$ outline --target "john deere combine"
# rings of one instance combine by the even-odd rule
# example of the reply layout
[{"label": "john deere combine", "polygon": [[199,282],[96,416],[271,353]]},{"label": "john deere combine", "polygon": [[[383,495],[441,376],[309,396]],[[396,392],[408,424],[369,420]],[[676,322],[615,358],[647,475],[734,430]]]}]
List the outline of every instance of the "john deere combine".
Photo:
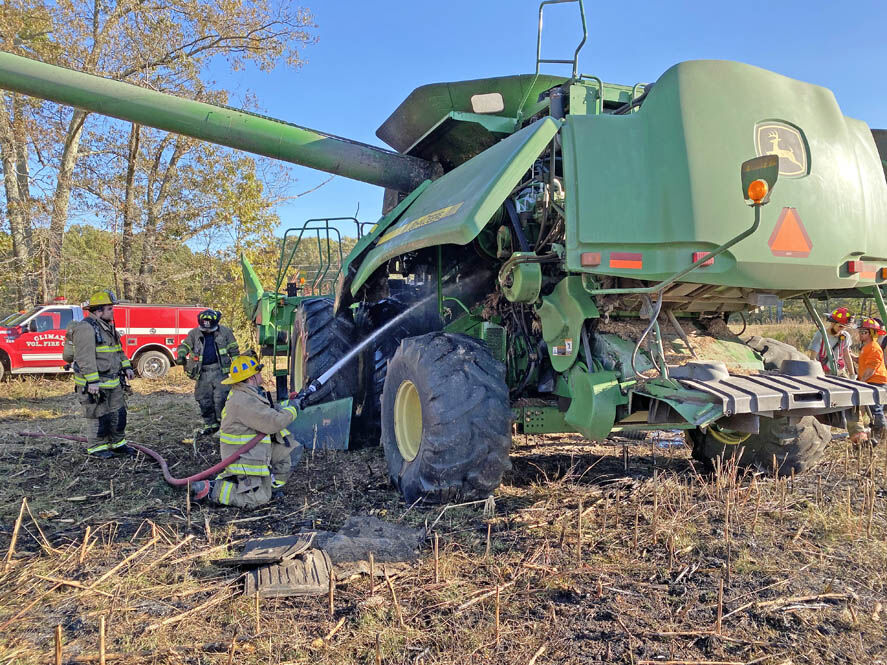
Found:
[{"label": "john deere combine", "polygon": [[887,187],[883,135],[844,115],[830,91],[748,65],[718,60],[675,64],[653,84],[617,85],[578,72],[578,45],[567,78],[541,74],[538,44],[535,74],[426,85],[415,90],[376,132],[394,153],[251,114],[176,98],[3,54],[0,58],[0,87],[328,171],[386,187],[383,215],[371,229],[357,229],[358,243],[347,256],[337,256],[330,235],[341,223],[315,219],[294,235],[328,247],[309,283],[291,280],[293,243],[284,242],[276,288],[264,292],[249,264],[244,264],[247,304],[266,352],[287,357],[277,370],[280,390],[304,388],[357,348],[358,352],[316,394],[353,403],[352,440],[382,441],[391,478],[409,502],[489,494],[508,468],[511,433],[577,432],[598,440],[617,430],[687,429],[696,457],[706,461],[725,453],[779,472],[801,471],[817,462],[830,438],[830,425],[842,425],[848,409],[887,401],[887,390],[830,374],[786,345],[754,337],[746,343],[725,324],[728,319],[784,298],[803,298],[814,321],[823,326],[807,295],[822,290],[860,289],[875,298],[884,321],[887,317],[879,285],[887,279]]}]

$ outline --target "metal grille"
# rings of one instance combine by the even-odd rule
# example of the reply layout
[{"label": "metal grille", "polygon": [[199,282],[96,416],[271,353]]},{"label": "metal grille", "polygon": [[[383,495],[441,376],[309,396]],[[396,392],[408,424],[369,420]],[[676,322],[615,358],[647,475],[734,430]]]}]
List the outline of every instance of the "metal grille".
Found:
[{"label": "metal grille", "polygon": [[482,323],[481,337],[490,349],[494,357],[501,362],[505,362],[506,348],[506,336],[505,329],[501,326],[487,322]]},{"label": "metal grille", "polygon": [[679,379],[680,383],[689,388],[710,394],[722,403],[725,415],[752,413],[764,414],[779,411],[806,411],[810,413],[887,403],[887,388],[837,376],[797,377],[780,374],[762,374],[758,375],[731,375],[726,379],[715,381],[702,381]]}]

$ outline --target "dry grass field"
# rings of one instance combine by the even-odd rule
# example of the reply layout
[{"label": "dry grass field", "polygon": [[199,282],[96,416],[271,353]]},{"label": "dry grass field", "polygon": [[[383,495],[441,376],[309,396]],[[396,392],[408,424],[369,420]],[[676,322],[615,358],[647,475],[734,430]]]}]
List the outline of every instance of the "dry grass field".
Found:
[{"label": "dry grass field", "polygon": [[[70,380],[29,378],[0,385],[0,663],[53,663],[58,630],[64,663],[99,663],[100,630],[104,624],[105,663],[275,664],[563,663],[800,664],[887,663],[887,451],[834,442],[825,462],[810,474],[783,480],[727,467],[708,477],[692,466],[686,448],[661,448],[653,440],[586,443],[573,436],[514,437],[513,466],[495,497],[495,512],[484,515],[483,505],[407,507],[389,487],[379,448],[305,456],[281,500],[254,512],[186,505],[184,490],[167,487],[153,462],[142,457],[96,461],[84,455],[82,444],[56,439],[24,439],[18,431],[82,434]],[[437,558],[429,536],[418,563],[384,581],[360,577],[339,582],[331,598],[254,599],[243,595],[238,573],[212,564],[251,537],[341,526],[347,516],[361,514],[430,529],[440,544]],[[185,476],[218,461],[212,442],[184,445],[198,419],[189,381],[174,378],[161,382],[134,381],[129,437],[166,455],[175,476]]]},{"label": "dry grass field", "polygon": [[809,322],[791,322],[779,324],[750,324],[743,338],[754,335],[773,338],[791,345],[803,351],[815,334],[816,328],[814,324]]}]

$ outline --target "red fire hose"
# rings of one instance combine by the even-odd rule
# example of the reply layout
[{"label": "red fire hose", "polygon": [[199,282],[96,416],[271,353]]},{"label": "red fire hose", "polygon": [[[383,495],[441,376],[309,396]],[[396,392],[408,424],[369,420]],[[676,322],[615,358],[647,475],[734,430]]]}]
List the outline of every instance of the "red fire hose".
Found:
[{"label": "red fire hose", "polygon": [[[166,460],[157,452],[145,446],[129,443],[127,445],[151,457],[160,465],[164,478],[168,484],[175,486],[184,486],[191,482],[202,480],[216,474],[253,448],[267,435],[259,433],[242,446],[238,451],[212,466],[198,473],[186,478],[175,478],[170,475]],[[33,432],[18,432],[22,436],[36,438],[50,437],[82,442],[87,442],[86,437],[71,435],[49,434]]]}]

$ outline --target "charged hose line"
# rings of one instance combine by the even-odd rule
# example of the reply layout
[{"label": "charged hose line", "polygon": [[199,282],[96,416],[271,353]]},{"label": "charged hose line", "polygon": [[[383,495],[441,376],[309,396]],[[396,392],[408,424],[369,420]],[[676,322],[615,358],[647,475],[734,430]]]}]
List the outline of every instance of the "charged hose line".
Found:
[{"label": "charged hose line", "polygon": [[[212,466],[194,475],[184,478],[175,478],[171,476],[166,460],[157,452],[145,446],[127,442],[128,446],[141,452],[151,457],[160,465],[164,478],[169,485],[176,486],[185,486],[189,483],[206,479],[218,473],[223,469],[234,462],[261,442],[267,435],[263,433],[259,433],[242,446],[238,451]],[[35,432],[19,432],[20,436],[36,438],[56,438],[82,442],[87,442],[86,437],[71,435],[52,434]]]}]

